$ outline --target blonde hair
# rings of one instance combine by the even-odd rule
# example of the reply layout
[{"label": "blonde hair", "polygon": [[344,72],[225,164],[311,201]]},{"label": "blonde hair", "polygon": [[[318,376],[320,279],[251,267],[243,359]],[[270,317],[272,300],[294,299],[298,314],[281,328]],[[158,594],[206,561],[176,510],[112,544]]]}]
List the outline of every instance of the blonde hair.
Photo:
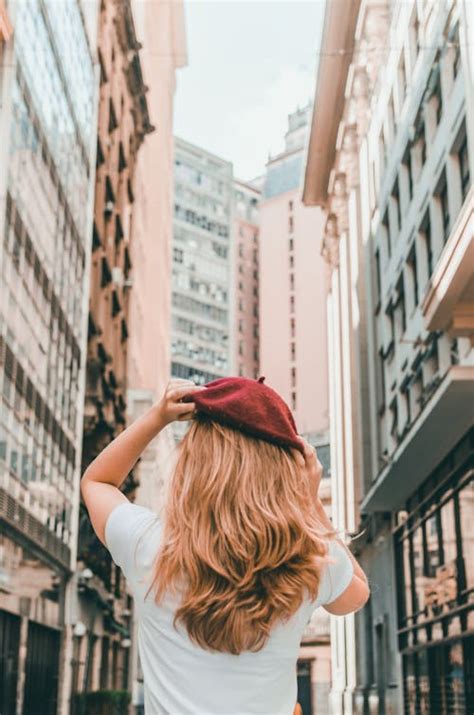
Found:
[{"label": "blonde hair", "polygon": [[199,416],[192,423],[182,442],[166,505],[163,542],[157,557],[152,584],[156,602],[160,602],[168,591],[180,594],[180,605],[175,614],[175,621],[184,625],[190,638],[205,649],[238,654],[245,650],[258,651],[263,647],[273,627],[293,615],[306,597],[316,599],[322,562],[327,553],[327,545],[315,512],[314,488],[293,451],[251,437]]}]

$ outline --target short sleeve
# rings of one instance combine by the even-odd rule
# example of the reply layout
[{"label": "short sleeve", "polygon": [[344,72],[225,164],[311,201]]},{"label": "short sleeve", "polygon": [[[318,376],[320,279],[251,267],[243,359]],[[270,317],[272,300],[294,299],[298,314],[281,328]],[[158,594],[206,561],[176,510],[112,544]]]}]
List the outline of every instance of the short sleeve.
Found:
[{"label": "short sleeve", "polygon": [[105,539],[107,547],[115,563],[120,566],[127,579],[132,579],[136,573],[137,557],[137,550],[141,536],[158,520],[156,514],[147,508],[128,502],[118,505],[110,514],[105,525]]},{"label": "short sleeve", "polygon": [[332,539],[329,543],[328,550],[328,562],[325,568],[321,579],[319,593],[317,599],[317,604],[321,606],[332,603],[335,600],[344,592],[351,582],[354,572],[353,563],[343,546],[336,540]]}]

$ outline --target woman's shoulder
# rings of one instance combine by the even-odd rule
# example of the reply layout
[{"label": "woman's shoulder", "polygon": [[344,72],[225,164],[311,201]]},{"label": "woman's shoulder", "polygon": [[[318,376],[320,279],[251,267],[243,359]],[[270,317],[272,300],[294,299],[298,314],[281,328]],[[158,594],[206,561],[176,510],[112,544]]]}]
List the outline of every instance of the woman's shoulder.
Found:
[{"label": "woman's shoulder", "polygon": [[144,569],[152,565],[155,559],[161,538],[162,523],[158,514],[145,506],[129,502],[125,502],[115,508],[109,516],[105,528],[106,543],[115,563],[121,567],[126,577],[131,579]]}]

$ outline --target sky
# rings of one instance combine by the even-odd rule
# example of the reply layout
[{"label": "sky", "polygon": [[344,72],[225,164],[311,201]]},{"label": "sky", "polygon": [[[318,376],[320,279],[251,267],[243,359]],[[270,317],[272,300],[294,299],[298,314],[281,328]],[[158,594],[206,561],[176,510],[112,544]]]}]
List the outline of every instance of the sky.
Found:
[{"label": "sky", "polygon": [[176,135],[233,162],[235,176],[248,181],[263,173],[269,153],[273,155],[281,151],[289,112],[313,100],[317,55],[324,14],[324,0],[187,0],[185,6],[188,55],[188,66],[178,71],[175,102],[174,129]]}]

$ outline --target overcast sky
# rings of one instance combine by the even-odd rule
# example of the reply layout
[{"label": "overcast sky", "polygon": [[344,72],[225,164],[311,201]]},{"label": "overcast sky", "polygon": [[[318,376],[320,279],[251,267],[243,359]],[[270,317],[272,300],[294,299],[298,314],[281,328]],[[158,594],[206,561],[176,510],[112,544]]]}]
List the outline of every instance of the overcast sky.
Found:
[{"label": "overcast sky", "polygon": [[188,66],[178,72],[175,112],[175,134],[233,162],[235,175],[246,181],[262,173],[269,153],[274,154],[281,150],[289,112],[312,101],[315,81],[316,62],[324,11],[324,0],[261,0],[256,2],[252,0],[187,0],[185,9],[188,52]]}]

